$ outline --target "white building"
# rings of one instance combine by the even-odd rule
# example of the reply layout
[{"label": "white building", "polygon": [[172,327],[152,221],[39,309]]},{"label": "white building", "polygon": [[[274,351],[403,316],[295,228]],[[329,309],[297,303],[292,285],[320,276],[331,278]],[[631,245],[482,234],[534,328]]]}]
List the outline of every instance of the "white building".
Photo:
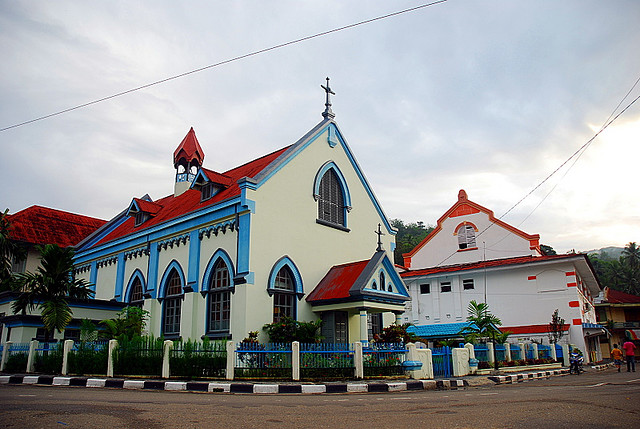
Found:
[{"label": "white building", "polygon": [[406,305],[405,321],[418,325],[445,324],[465,321],[468,314],[467,310],[470,300],[489,304],[490,311],[501,319],[503,331],[513,332],[508,342],[531,340],[547,342],[548,326],[555,308],[564,319],[567,335],[561,340],[578,346],[592,360],[600,360],[601,356],[597,336],[604,330],[597,324],[593,299],[601,290],[593,268],[585,254],[554,255],[544,256],[540,250],[539,236],[527,234],[495,218],[492,211],[469,200],[465,191],[460,190],[457,201],[437,222],[436,228],[411,252],[403,255],[406,270],[400,273],[412,298]]}]

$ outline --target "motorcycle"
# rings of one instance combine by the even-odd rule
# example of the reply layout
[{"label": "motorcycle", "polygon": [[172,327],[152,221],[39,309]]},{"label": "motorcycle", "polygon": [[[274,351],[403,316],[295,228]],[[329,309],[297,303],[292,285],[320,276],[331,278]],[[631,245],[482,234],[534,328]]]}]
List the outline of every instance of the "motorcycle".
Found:
[{"label": "motorcycle", "polygon": [[570,358],[570,374],[574,373],[578,375],[582,372],[586,372],[583,368],[583,363],[584,361],[583,356],[577,353],[571,353]]}]

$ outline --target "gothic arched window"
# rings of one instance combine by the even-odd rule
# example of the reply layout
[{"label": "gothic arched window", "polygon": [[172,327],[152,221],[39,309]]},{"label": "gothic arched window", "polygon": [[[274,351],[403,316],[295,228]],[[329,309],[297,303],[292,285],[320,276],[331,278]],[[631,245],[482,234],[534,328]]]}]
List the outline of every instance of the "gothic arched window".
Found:
[{"label": "gothic arched window", "polygon": [[318,199],[318,219],[334,224],[345,226],[345,208],[343,190],[339,179],[333,169],[329,169],[325,173],[320,181]]},{"label": "gothic arched window", "polygon": [[176,269],[172,268],[167,278],[167,282],[165,288],[166,292],[165,293],[163,305],[163,335],[175,336],[180,334],[181,307],[183,290],[181,277]]},{"label": "gothic arched window", "polygon": [[231,283],[230,272],[226,264],[220,257],[214,267],[210,278],[208,300],[208,330],[215,333],[228,332],[230,327],[231,291]]}]

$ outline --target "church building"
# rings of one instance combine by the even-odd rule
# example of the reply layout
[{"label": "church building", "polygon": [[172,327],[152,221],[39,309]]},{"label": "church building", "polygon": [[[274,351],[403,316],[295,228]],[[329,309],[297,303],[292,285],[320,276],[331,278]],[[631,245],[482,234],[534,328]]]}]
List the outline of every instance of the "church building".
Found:
[{"label": "church building", "polygon": [[331,106],[329,82],[327,78],[325,107],[322,120],[295,143],[224,172],[204,167],[206,143],[202,147],[191,128],[173,154],[175,173],[173,194],[154,200],[148,196],[133,198],[127,208],[77,246],[76,275],[95,284],[96,299],[111,300],[141,307],[150,312],[149,333],[169,339],[232,339],[239,342],[251,331],[261,331],[264,324],[280,321],[285,316],[301,321],[324,320],[323,333],[327,341],[366,341],[383,326],[399,318],[408,294],[389,256],[393,254],[396,232],[392,227],[337,123]]}]

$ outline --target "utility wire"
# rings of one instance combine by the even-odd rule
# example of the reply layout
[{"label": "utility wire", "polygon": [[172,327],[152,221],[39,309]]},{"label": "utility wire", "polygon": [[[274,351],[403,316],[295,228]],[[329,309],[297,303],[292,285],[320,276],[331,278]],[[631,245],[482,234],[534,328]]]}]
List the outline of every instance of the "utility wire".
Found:
[{"label": "utility wire", "polygon": [[316,38],[385,19],[407,13],[412,12],[439,4],[444,3],[449,0],[438,0],[384,15],[336,28],[269,47],[238,56],[206,66],[166,78],[121,92],[59,111],[26,121],[9,126],[0,129],[0,132],[15,128],[76,110],[109,100],[144,89],[184,77],[213,68],[278,49]]}]

